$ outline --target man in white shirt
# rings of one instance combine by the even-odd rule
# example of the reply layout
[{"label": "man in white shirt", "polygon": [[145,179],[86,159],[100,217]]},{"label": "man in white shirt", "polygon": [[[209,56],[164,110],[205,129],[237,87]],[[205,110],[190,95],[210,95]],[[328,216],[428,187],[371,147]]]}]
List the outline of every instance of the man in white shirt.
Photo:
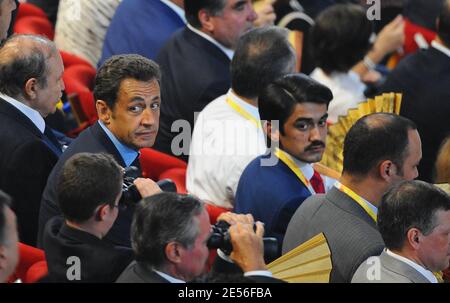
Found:
[{"label": "man in white shirt", "polygon": [[352,283],[438,283],[433,273],[447,269],[450,264],[450,197],[444,192],[431,184],[420,181],[405,181],[391,188],[383,197],[378,214],[378,227],[387,248],[377,257],[372,257],[361,264],[352,279]]},{"label": "man in white shirt", "polygon": [[35,245],[38,216],[41,196],[49,174],[62,152],[63,147],[60,143],[51,129],[45,125],[44,117],[56,110],[56,104],[60,99],[64,85],[62,78],[64,69],[62,59],[53,42],[41,37],[24,35],[18,35],[7,40],[0,50],[0,172],[0,188],[13,197],[14,201],[14,210],[17,216],[19,229],[20,241],[30,245]]},{"label": "man in white shirt", "polygon": [[211,204],[226,208],[232,208],[234,204],[234,198],[240,176],[247,164],[257,156],[264,153],[266,149],[265,138],[260,122],[260,117],[258,111],[258,95],[262,88],[278,77],[294,71],[295,67],[295,54],[289,43],[286,30],[274,27],[268,27],[255,29],[243,35],[238,44],[231,65],[231,79],[232,85],[228,93],[219,97],[206,106],[204,110],[198,115],[192,137],[186,182],[187,190],[191,193]]}]

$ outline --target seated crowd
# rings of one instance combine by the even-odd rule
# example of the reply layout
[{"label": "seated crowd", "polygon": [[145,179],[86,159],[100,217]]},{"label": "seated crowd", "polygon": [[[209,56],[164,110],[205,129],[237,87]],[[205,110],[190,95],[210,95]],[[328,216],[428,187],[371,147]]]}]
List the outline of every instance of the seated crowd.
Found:
[{"label": "seated crowd", "polygon": [[[373,21],[366,1],[202,0],[136,0],[80,1],[78,9],[68,1],[30,1],[0,0],[0,265],[0,282],[11,282],[19,263],[19,243],[44,250],[46,271],[37,279],[41,282],[137,283],[234,282],[287,282],[271,271],[271,262],[322,233],[331,253],[329,283],[427,283],[450,282],[450,124],[446,121],[450,111],[450,0],[435,0],[414,9],[416,0],[392,1],[393,5],[378,7],[391,18]],[[81,124],[76,96],[65,97],[68,64],[66,51],[96,72],[89,91],[97,119]],[[401,109],[364,113],[342,137],[342,150],[328,141],[328,127],[341,127],[342,118],[369,98],[390,92],[401,94]],[[24,16],[25,8],[48,16],[43,18],[55,29],[55,39],[33,32],[9,34]],[[151,163],[157,163],[161,154],[179,165],[151,175],[160,168],[146,164],[143,158],[147,150],[153,150]],[[333,171],[319,163],[326,152],[342,155],[342,172]],[[411,28],[434,35],[429,42],[414,35],[419,49],[406,48]],[[165,177],[171,168],[175,186],[168,189]],[[264,247],[266,239],[276,244],[270,255]],[[219,229],[222,243],[214,244]]]}]

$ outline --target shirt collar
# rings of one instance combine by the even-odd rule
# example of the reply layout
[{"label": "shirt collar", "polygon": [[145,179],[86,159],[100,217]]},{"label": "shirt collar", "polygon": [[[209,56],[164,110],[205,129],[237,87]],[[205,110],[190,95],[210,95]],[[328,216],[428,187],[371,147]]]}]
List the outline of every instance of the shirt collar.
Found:
[{"label": "shirt collar", "polygon": [[431,43],[432,47],[440,51],[446,55],[450,57],[450,49],[439,43],[435,40],[434,39]]},{"label": "shirt collar", "polygon": [[203,32],[195,28],[188,23],[187,22],[187,26],[190,30],[199,35],[205,39],[209,41],[215,45],[224,52],[227,57],[231,60],[234,54],[234,50],[228,48],[224,46],[218,42],[210,36]]},{"label": "shirt collar", "polygon": [[[373,212],[375,216],[377,216],[378,210],[378,208],[370,202],[364,198],[358,195],[367,205]],[[334,185],[335,187],[339,189],[339,187],[341,183],[338,181],[336,181]]]},{"label": "shirt collar", "polygon": [[18,110],[21,112],[31,120],[33,124],[37,127],[42,134],[44,133],[45,129],[45,121],[39,112],[9,96],[0,93],[0,97],[13,106]]},{"label": "shirt collar", "polygon": [[386,253],[390,256],[396,259],[409,265],[419,272],[421,274],[428,280],[432,283],[438,283],[438,282],[436,278],[432,272],[426,269],[425,268],[409,259],[399,255],[393,252],[388,249],[386,249]]},{"label": "shirt collar", "polygon": [[171,283],[186,283],[185,281],[175,278],[165,273],[158,271],[154,269],[153,270],[153,271],[162,277],[167,280]]},{"label": "shirt collar", "polygon": [[250,115],[258,121],[260,120],[260,117],[258,109],[256,106],[254,106],[243,100],[230,89],[227,94],[228,97],[230,98],[240,106],[246,110]]},{"label": "shirt collar", "polygon": [[293,160],[294,164],[298,167],[308,181],[312,178],[314,174],[314,170],[313,166],[309,163],[303,162],[292,156],[286,151],[284,151],[288,157],[289,157]]},{"label": "shirt collar", "polygon": [[180,18],[185,23],[187,23],[185,17],[185,15],[184,10],[172,2],[168,0],[159,0],[165,4],[175,12]]},{"label": "shirt collar", "polygon": [[133,149],[132,149],[120,142],[110,130],[99,120],[99,124],[113,143],[116,148],[119,152],[127,167],[131,165],[137,157],[138,157],[139,153]]}]

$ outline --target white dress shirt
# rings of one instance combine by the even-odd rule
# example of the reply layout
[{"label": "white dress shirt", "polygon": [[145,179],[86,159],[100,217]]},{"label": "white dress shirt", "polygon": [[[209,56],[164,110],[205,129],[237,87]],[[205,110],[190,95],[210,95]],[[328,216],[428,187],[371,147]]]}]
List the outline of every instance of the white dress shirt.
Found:
[{"label": "white dress shirt", "polygon": [[[314,174],[314,169],[312,164],[310,163],[303,162],[293,157],[291,157],[295,164],[300,170],[303,174],[306,179],[310,181]],[[324,185],[325,192],[329,192],[327,191],[335,184],[337,180],[333,178],[327,176],[321,175],[322,180]],[[314,194],[316,193],[311,193]]]},{"label": "white dress shirt", "polygon": [[432,283],[438,283],[437,279],[432,272],[426,269],[425,268],[409,259],[399,255],[393,252],[388,249],[386,249],[386,253],[392,257],[398,260],[407,264],[412,267],[421,274],[428,280]]},{"label": "white dress shirt", "polygon": [[230,90],[227,94],[219,97],[205,107],[196,120],[190,147],[190,155],[187,170],[186,184],[188,192],[221,207],[232,208],[239,179],[246,166],[254,159],[266,151],[265,136],[261,128],[257,128],[254,124],[233,109],[226,101],[227,97],[231,99],[245,110],[256,120],[260,121],[259,113],[257,108],[242,100]]},{"label": "white dress shirt", "polygon": [[230,60],[232,59],[234,54],[234,50],[228,48],[224,46],[210,36],[203,32],[195,28],[188,23],[187,26],[190,30],[199,35],[205,39],[209,41],[215,45],[221,50],[225,53],[225,54]]},{"label": "white dress shirt", "polygon": [[365,84],[360,79],[360,78],[355,72],[351,71],[346,73],[334,72],[329,75],[325,74],[323,70],[317,67],[310,75],[313,79],[326,86],[333,92],[333,98],[329,105],[328,110],[329,115],[328,119],[331,123],[335,123],[338,121],[338,117],[347,115],[349,109],[353,108],[357,108],[358,104],[359,103],[368,99],[364,96]]},{"label": "white dress shirt", "polygon": [[154,269],[153,270],[153,271],[165,279],[169,281],[169,283],[186,283],[185,281],[175,278],[165,273],[158,271]]},{"label": "white dress shirt", "polygon": [[0,93],[0,98],[1,98],[13,106],[18,110],[21,112],[30,119],[33,124],[37,127],[42,134],[44,133],[46,124],[45,125],[45,121],[39,112],[9,96]]}]

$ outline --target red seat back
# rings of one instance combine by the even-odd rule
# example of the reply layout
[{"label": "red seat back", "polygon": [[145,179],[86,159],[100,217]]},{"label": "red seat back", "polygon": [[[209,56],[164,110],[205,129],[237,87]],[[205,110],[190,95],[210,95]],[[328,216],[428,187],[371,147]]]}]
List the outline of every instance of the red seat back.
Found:
[{"label": "red seat back", "polygon": [[30,3],[20,3],[16,17],[16,20],[29,16],[34,16],[43,18],[47,18],[46,14],[42,9],[35,5]]},{"label": "red seat back", "polygon": [[143,176],[151,179],[156,181],[161,179],[160,175],[169,169],[174,168],[187,168],[187,163],[179,159],[161,152],[155,150],[151,148],[144,148],[140,150],[140,162]]},{"label": "red seat back", "polygon": [[54,30],[52,25],[50,21],[46,18],[34,16],[27,16],[16,20],[14,27],[14,32],[20,34],[25,34],[42,35],[47,37],[48,39],[53,40],[54,36]]},{"label": "red seat back", "polygon": [[36,281],[41,278],[47,274],[46,264],[41,263],[38,271],[38,266],[29,273],[30,269],[38,262],[45,262],[45,254],[43,250],[21,243],[19,243],[19,262],[16,269],[15,273],[10,277],[9,281],[12,282],[16,281],[18,279],[25,283],[31,283]]},{"label": "red seat back", "polygon": [[70,53],[63,51],[60,50],[60,52],[63,62],[65,70],[66,69],[71,66],[76,65],[85,65],[91,67],[93,66],[89,63],[89,62],[82,58]]}]

